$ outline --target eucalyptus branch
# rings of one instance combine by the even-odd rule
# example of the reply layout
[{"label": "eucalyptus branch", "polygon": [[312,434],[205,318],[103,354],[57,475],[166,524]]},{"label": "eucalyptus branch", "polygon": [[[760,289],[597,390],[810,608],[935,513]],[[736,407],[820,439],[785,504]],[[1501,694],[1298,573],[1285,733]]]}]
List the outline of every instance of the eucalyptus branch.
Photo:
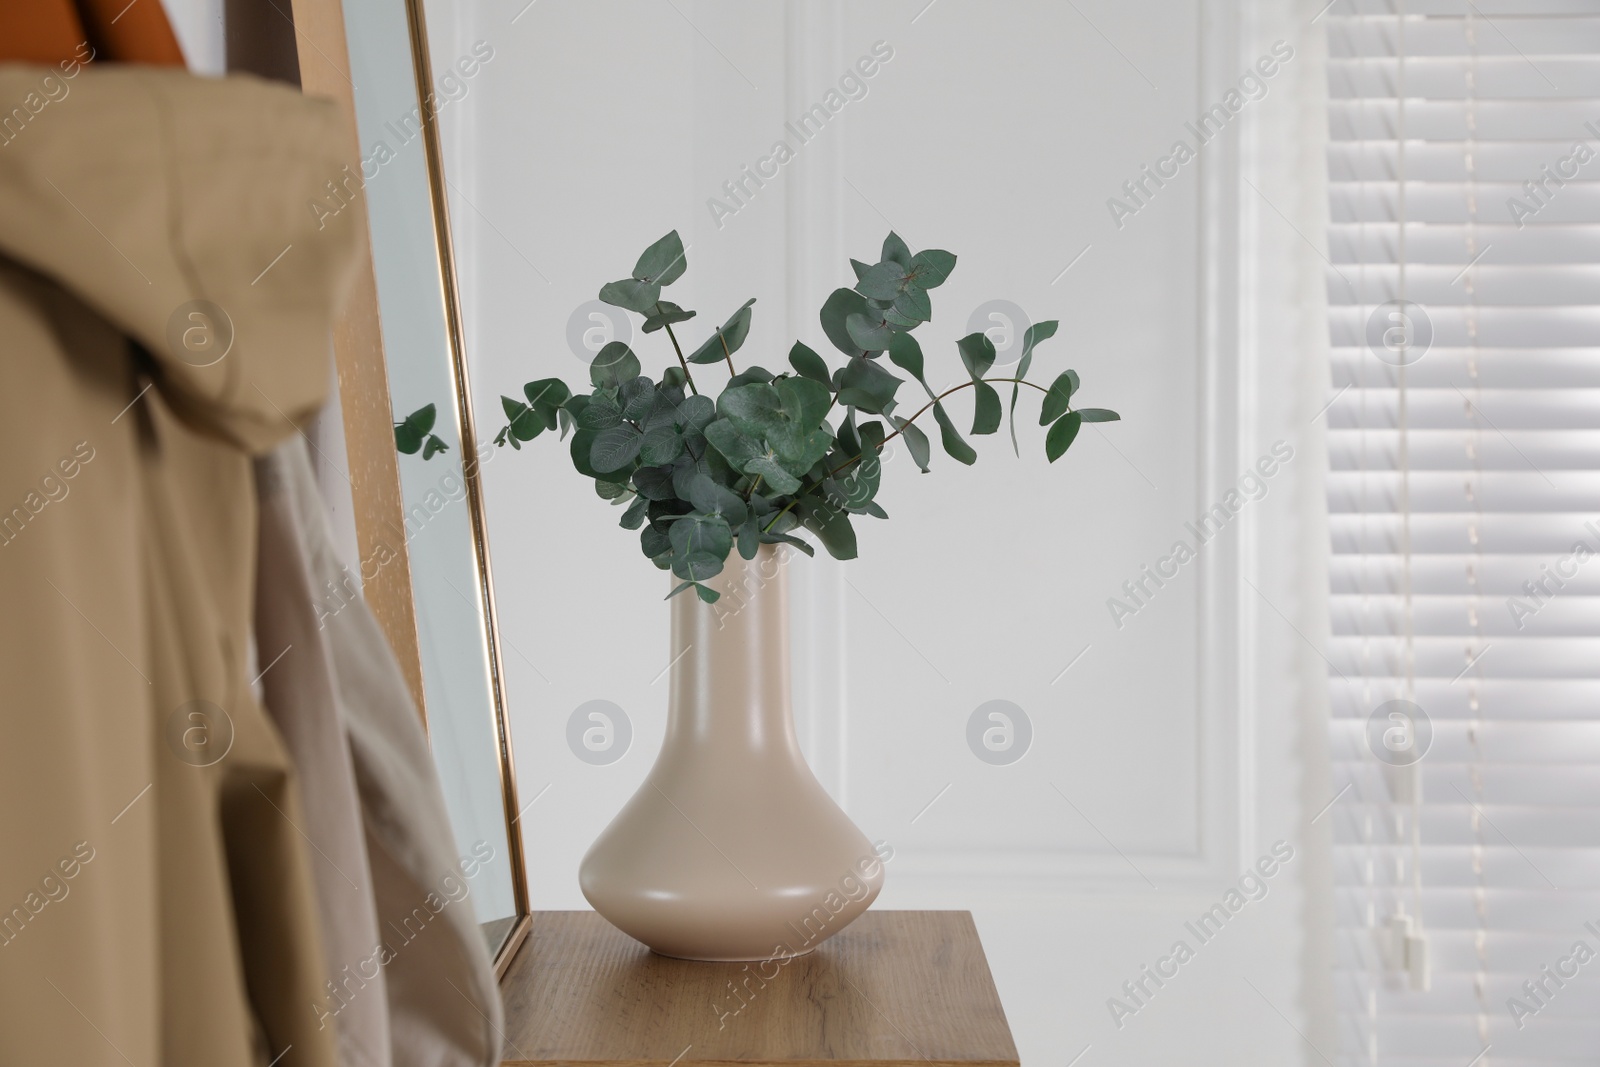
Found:
[{"label": "eucalyptus branch", "polygon": [[[905,436],[918,469],[928,470],[935,435],[953,461],[970,465],[978,458],[941,403],[964,388],[976,392],[970,434],[998,433],[1007,412],[993,385],[1010,383],[1011,440],[1016,445],[1016,402],[1022,385],[1043,393],[1044,458],[1054,464],[1074,444],[1084,423],[1117,421],[1115,410],[1071,407],[1080,382],[1070,369],[1048,386],[1025,381],[1020,367],[997,368],[994,343],[985,333],[973,332],[955,342],[969,374],[959,383],[936,393],[925,376],[921,344],[904,328],[932,318],[930,291],[942,286],[956,266],[956,255],[937,247],[914,253],[896,233],[887,234],[877,263],[852,262],[856,284],[832,291],[818,312],[822,331],[849,363],[840,370],[798,340],[787,356],[795,375],[737,368],[732,358],[748,339],[755,297],[745,301],[689,358],[674,328],[697,315],[660,296],[686,270],[685,245],[675,229],[645,248],[628,274],[600,287],[600,301],[646,317],[646,333],[665,327],[683,378],[666,369],[655,382],[626,342],[608,342],[606,365],[590,365],[588,396],[577,395],[555,378],[526,383],[522,399],[500,397],[508,422],[494,440],[517,448],[548,430],[573,431],[570,452],[576,471],[594,481],[600,498],[627,504],[617,524],[637,533],[644,556],[681,579],[672,596],[691,588],[708,604],[720,595],[704,582],[720,572],[734,549],[781,542],[812,546],[787,534],[800,520],[834,559],[854,559],[858,548],[853,519],[888,516],[875,502],[886,444]],[[398,449],[416,451],[436,446],[418,412],[396,427]],[[719,343],[731,379],[702,395],[688,364],[714,365]],[[1060,323],[1047,319],[1030,325],[1022,338],[1021,359],[1027,363],[1037,344],[1055,335]],[[861,338],[884,347],[904,378],[873,359],[882,352],[865,349]],[[912,378],[925,394],[926,404],[903,389]],[[913,427],[932,410],[938,431]],[[909,418],[891,414],[897,389]],[[1017,376],[982,377],[993,370]],[[883,421],[860,422],[857,412]]]},{"label": "eucalyptus branch", "polygon": [[[1021,378],[986,378],[971,380],[951,388],[937,395],[876,446],[874,455],[893,439],[903,433],[905,428],[943,399],[962,389],[975,385],[978,381],[989,382],[1013,383],[1027,386],[1048,394],[1051,390]],[[819,480],[795,496],[790,502],[777,512],[764,528],[764,532],[770,532],[780,517],[794,507],[799,500],[815,491],[823,483]],[[863,453],[849,459],[827,473],[830,478],[865,458]]]},{"label": "eucalyptus branch", "polygon": [[[926,404],[878,445],[879,450],[890,441],[903,433],[904,429],[946,397],[962,389],[975,385],[978,381],[989,382],[1013,383],[1027,386],[1048,394],[1051,390],[1021,378],[985,378],[972,380],[951,388],[935,397]],[[831,476],[853,463],[857,462],[863,457],[859,455],[829,472]]]}]

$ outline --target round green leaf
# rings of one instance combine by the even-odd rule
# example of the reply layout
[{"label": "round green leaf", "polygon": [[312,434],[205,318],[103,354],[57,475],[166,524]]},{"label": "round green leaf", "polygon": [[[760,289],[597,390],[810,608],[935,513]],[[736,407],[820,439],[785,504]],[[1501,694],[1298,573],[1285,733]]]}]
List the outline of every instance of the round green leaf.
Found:
[{"label": "round green leaf", "polygon": [[603,347],[590,365],[590,379],[595,388],[618,389],[624,383],[640,376],[641,368],[639,361],[626,343],[614,340]]},{"label": "round green leaf", "polygon": [[633,273],[635,279],[653,282],[660,286],[669,285],[686,271],[686,259],[684,247],[677,231],[673,230],[654,243],[643,252],[636,263]]},{"label": "round green leaf", "polygon": [[629,278],[608,283],[599,290],[599,299],[604,302],[642,314],[648,314],[659,300],[660,286],[653,282]]},{"label": "round green leaf", "polygon": [[602,474],[618,471],[629,464],[639,455],[644,436],[631,426],[622,425],[599,431],[593,440],[589,457],[594,469]]}]

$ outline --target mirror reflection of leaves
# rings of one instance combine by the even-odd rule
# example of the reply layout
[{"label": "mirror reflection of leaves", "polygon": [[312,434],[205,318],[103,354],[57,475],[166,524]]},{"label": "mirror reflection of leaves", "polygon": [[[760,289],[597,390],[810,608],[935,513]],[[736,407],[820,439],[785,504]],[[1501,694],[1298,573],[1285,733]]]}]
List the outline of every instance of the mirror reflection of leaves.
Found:
[{"label": "mirror reflection of leaves", "polygon": [[[929,291],[943,284],[957,264],[954,254],[936,249],[914,253],[891,231],[875,265],[852,260],[857,285],[835,290],[820,309],[821,328],[848,361],[836,369],[798,340],[789,352],[790,369],[776,374],[756,365],[739,372],[732,358],[748,338],[753,297],[686,356],[672,328],[697,316],[660,296],[687,268],[680,235],[674,230],[643,251],[629,277],[603,285],[599,299],[644,316],[643,333],[665,330],[678,360],[653,381],[626,342],[605,344],[590,366],[590,391],[577,394],[557,378],[526,383],[524,401],[502,396],[507,422],[494,441],[518,449],[548,429],[573,434],[569,452],[576,470],[593,480],[599,497],[624,508],[619,525],[639,532],[643,555],[682,580],[668,597],[691,588],[707,603],[719,595],[704,582],[720,572],[734,547],[748,560],[765,544],[788,544],[811,556],[815,548],[795,533],[806,530],[837,560],[858,555],[853,516],[889,517],[878,502],[884,446],[900,437],[920,471],[928,473],[932,445],[917,420],[931,410],[946,454],[962,464],[974,464],[978,455],[957,428],[943,401],[964,388],[974,392],[973,437],[998,433],[1005,409],[995,384],[1010,384],[1010,439],[1019,456],[1014,413],[1023,387],[1043,393],[1039,425],[1046,426],[1045,455],[1052,464],[1070,448],[1084,422],[1109,422],[1121,417],[1109,409],[1072,407],[1080,382],[1074,370],[1062,371],[1048,387],[1026,380],[1037,344],[1056,334],[1057,320],[1029,326],[1013,377],[986,377],[997,357],[992,339],[978,331],[955,342],[969,380],[937,394],[926,381],[923,351],[911,331],[933,317]],[[898,414],[897,390],[908,380],[884,368],[883,354],[918,383],[929,399],[907,418]],[[690,367],[725,363],[729,376],[716,400],[701,394]]]},{"label": "mirror reflection of leaves", "polygon": [[449,450],[449,446],[439,437],[431,432],[436,420],[436,406],[431,403],[412,412],[401,421],[394,424],[396,446],[399,452],[409,455],[421,452],[423,461],[430,459],[435,455]]}]

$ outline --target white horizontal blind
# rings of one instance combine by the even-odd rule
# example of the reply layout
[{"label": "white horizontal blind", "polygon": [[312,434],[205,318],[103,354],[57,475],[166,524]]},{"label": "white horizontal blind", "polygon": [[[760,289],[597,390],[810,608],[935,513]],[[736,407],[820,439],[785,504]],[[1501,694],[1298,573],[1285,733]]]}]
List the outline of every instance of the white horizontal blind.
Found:
[{"label": "white horizontal blind", "polygon": [[[1340,0],[1321,17],[1329,37],[1331,226],[1328,270],[1333,362],[1329,413],[1334,787],[1349,787],[1329,811],[1334,824],[1341,1065],[1571,1065],[1600,1063],[1600,1],[1587,0]],[[1432,728],[1431,748],[1411,767],[1384,763],[1382,734],[1405,719],[1368,726],[1374,711],[1393,699],[1414,701]],[[1417,933],[1407,974],[1404,944],[1385,933],[1408,921]],[[1580,963],[1573,951],[1580,941],[1597,955]]]}]

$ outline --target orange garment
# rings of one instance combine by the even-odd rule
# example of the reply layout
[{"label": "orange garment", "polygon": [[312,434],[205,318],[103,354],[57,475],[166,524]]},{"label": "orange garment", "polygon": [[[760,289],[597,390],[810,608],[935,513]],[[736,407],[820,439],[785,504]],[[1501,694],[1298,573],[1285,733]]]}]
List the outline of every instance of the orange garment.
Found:
[{"label": "orange garment", "polygon": [[185,67],[186,63],[160,0],[0,0],[0,62],[21,62],[46,66],[74,60],[81,62],[88,56],[103,61]]}]

